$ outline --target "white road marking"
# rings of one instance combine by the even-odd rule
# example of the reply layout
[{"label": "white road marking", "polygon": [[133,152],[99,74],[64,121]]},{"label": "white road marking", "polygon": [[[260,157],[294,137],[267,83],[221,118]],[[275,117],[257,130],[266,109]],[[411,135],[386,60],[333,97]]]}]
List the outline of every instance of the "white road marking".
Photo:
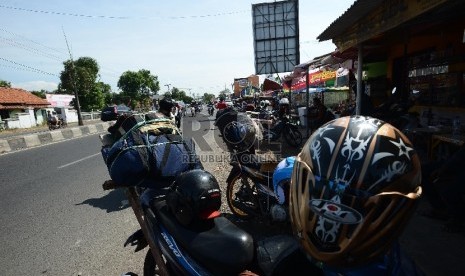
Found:
[{"label": "white road marking", "polygon": [[69,166],[83,161],[94,157],[101,154],[102,153],[98,153],[91,155],[80,159],[70,163],[63,165],[57,168],[60,169],[61,169]]}]

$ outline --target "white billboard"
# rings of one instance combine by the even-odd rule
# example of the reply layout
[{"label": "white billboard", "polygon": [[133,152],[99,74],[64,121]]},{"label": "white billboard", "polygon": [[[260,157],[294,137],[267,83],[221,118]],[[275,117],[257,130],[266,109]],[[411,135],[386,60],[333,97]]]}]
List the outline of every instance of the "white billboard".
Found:
[{"label": "white billboard", "polygon": [[264,74],[273,74],[293,71],[294,67],[300,63],[299,40],[298,0],[290,0],[286,1],[278,1],[270,3],[261,3],[252,5],[253,26],[255,65],[255,74],[259,75]]},{"label": "white billboard", "polygon": [[67,107],[69,106],[71,101],[76,97],[72,95],[62,94],[46,94],[46,99],[50,104],[51,106],[56,107]]}]

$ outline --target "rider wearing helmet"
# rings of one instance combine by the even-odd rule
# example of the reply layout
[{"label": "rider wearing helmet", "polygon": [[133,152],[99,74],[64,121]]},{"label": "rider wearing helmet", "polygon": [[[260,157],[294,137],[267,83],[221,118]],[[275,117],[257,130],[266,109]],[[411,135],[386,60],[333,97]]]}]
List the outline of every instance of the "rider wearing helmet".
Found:
[{"label": "rider wearing helmet", "polygon": [[159,109],[158,111],[168,117],[170,116],[173,108],[175,104],[174,103],[170,98],[164,98],[160,100],[159,105]]},{"label": "rider wearing helmet", "polygon": [[278,109],[279,118],[281,118],[289,114],[290,112],[290,104],[288,98],[284,97],[279,100],[279,111]]},{"label": "rider wearing helmet", "polygon": [[173,108],[175,107],[175,103],[173,102],[171,98],[169,98],[165,97],[159,101],[159,107],[156,113],[152,116],[150,116],[146,115],[147,119],[151,119],[156,118],[154,119],[163,118],[167,118],[172,120],[173,124],[175,124],[175,116],[173,112]]},{"label": "rider wearing helmet", "polygon": [[171,192],[167,196],[167,205],[178,221],[182,225],[187,226],[193,223],[197,222],[201,223],[214,218],[220,216],[219,210],[221,206],[221,193],[218,182],[212,174],[207,171],[200,169],[195,169],[183,173],[177,176],[171,188]]},{"label": "rider wearing helmet", "polygon": [[[395,242],[403,230],[412,214],[421,194],[421,171],[419,158],[411,143],[403,133],[388,123],[371,117],[353,116],[339,118],[324,125],[314,132],[296,158],[290,188],[290,204],[289,209],[293,231],[305,253],[315,262],[324,267],[339,269],[355,268],[376,262],[395,246]],[[404,261],[396,264],[404,267]]]}]

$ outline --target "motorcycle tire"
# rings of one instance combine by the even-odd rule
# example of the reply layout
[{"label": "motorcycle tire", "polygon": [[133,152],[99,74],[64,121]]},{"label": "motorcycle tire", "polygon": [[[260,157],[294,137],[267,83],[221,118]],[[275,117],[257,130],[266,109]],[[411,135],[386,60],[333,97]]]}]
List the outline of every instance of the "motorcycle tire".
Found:
[{"label": "motorcycle tire", "polygon": [[257,215],[254,215],[259,212],[260,207],[257,198],[257,192],[256,187],[252,180],[248,177],[241,174],[236,174],[235,176],[228,178],[227,183],[227,187],[226,192],[227,202],[231,212],[236,216],[240,218],[245,220],[253,218]]},{"label": "motorcycle tire", "polygon": [[298,129],[292,128],[288,127],[290,128],[286,128],[283,134],[284,138],[289,145],[293,147],[298,147],[302,144],[303,140],[303,136],[302,135]]},{"label": "motorcycle tire", "polygon": [[[152,254],[150,248],[147,252],[144,260],[143,273],[144,276],[157,276],[161,275]],[[176,275],[172,270],[169,264],[170,263],[166,263],[168,271],[171,275]]]}]

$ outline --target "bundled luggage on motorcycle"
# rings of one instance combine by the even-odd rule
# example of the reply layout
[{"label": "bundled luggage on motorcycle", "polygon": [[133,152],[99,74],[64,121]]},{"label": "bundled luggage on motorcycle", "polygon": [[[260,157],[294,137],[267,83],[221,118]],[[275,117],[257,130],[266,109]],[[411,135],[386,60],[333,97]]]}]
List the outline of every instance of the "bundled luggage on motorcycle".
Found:
[{"label": "bundled luggage on motorcycle", "polygon": [[255,143],[263,138],[262,132],[257,123],[244,113],[240,113],[232,107],[228,107],[217,111],[215,123],[219,130],[224,142],[231,148],[242,151],[250,149]]},{"label": "bundled luggage on motorcycle", "polygon": [[179,174],[190,169],[201,168],[202,166],[195,153],[194,147],[192,142],[188,142],[183,139],[175,125],[168,119],[154,119],[156,120],[143,121],[136,124],[112,145],[102,148],[101,152],[108,169],[111,179],[120,185],[125,186],[139,186],[156,188],[170,185],[173,179]]},{"label": "bundled luggage on motorcycle", "polygon": [[236,113],[234,116],[222,114],[227,117],[221,118],[220,124],[218,127],[223,127],[222,134],[223,141],[231,148],[235,150],[243,152],[246,151],[254,152],[254,147],[256,146],[256,142],[261,139],[261,132],[257,124],[249,117],[243,113]]}]

